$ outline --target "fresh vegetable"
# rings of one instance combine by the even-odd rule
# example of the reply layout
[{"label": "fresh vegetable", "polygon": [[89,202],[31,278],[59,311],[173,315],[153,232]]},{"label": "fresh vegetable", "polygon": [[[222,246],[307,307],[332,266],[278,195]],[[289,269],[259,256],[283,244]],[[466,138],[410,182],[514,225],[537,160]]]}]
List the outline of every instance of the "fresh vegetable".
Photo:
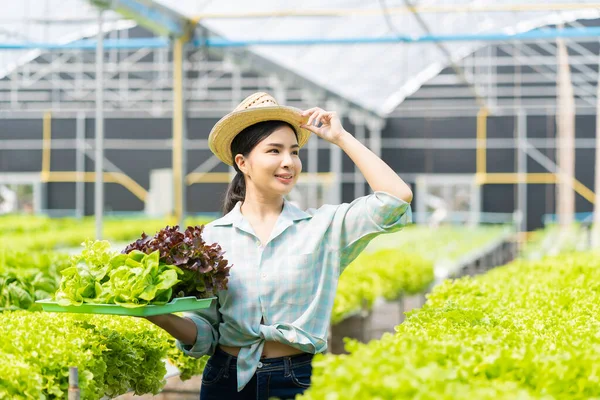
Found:
[{"label": "fresh vegetable", "polygon": [[30,310],[35,308],[39,308],[34,301],[49,298],[56,289],[58,281],[53,277],[47,276],[42,272],[31,270],[18,270],[6,271],[0,275],[0,311],[21,309]]},{"label": "fresh vegetable", "polygon": [[33,311],[42,309],[35,301],[48,298],[57,290],[60,279],[60,271],[69,266],[70,262],[68,255],[56,253],[34,253],[0,250],[0,311],[7,310],[25,309]]},{"label": "fresh vegetable", "polygon": [[[54,218],[31,216],[0,216],[0,249],[19,249],[19,251],[35,251],[52,250],[62,248],[74,248],[75,252],[79,252],[78,246],[84,241],[95,236],[95,226],[94,217],[86,217],[81,219],[73,218]],[[103,226],[103,237],[113,243],[127,243],[138,237],[141,231],[157,231],[172,221],[169,219],[125,218],[105,218]],[[185,221],[187,225],[199,225],[207,223],[211,219],[196,217],[188,217]]]},{"label": "fresh vegetable", "polygon": [[137,307],[150,304],[159,305],[165,304],[177,297],[194,296],[198,298],[207,298],[215,296],[218,290],[226,290],[230,267],[223,257],[224,252],[217,243],[209,245],[202,239],[203,226],[188,227],[185,232],[179,232],[178,226],[170,227],[166,226],[152,238],[143,233],[141,238],[126,247],[121,254],[112,253],[108,241],[86,241],[84,250],[73,258],[72,266],[61,271],[62,279],[55,298],[60,305],[79,305],[83,303],[118,304],[127,307]]},{"label": "fresh vegetable", "polygon": [[106,396],[111,398],[131,390],[139,395],[147,393],[157,394],[164,385],[165,366],[163,361],[172,342],[166,333],[146,321],[137,318],[74,314],[17,311],[7,311],[0,314],[0,399],[63,399],[67,398],[69,367],[78,367],[81,398],[85,400],[96,400]]},{"label": "fresh vegetable", "polygon": [[385,334],[382,339],[363,344],[353,341],[347,341],[348,356],[318,355],[314,358],[311,388],[299,399],[483,399],[600,399],[600,259],[597,254],[579,254],[548,258],[534,262],[517,261],[474,278],[468,277],[447,281],[434,289],[423,309],[411,312],[407,321],[398,326],[395,335]]},{"label": "fresh vegetable", "polygon": [[376,299],[382,297],[388,300],[393,300],[405,294],[413,294],[423,291],[430,285],[434,278],[433,263],[417,255],[406,254],[396,250],[389,249],[387,250],[380,250],[371,254],[363,253],[349,265],[340,277],[334,303],[331,321],[335,325],[348,317],[361,311],[371,309]]},{"label": "fresh vegetable", "polygon": [[173,289],[176,297],[187,296],[195,296],[199,298],[214,297],[218,290],[226,290],[231,266],[228,266],[228,261],[223,258],[224,252],[218,244],[214,243],[209,245],[202,238],[203,226],[188,227],[183,233],[179,231],[179,226],[167,227],[159,231],[154,237],[150,237],[143,233],[141,238],[132,243],[125,248],[123,253],[129,253],[136,250],[148,254],[159,251],[161,263],[178,266],[184,273],[179,278],[181,282]]},{"label": "fresh vegetable", "polygon": [[170,364],[176,367],[180,371],[179,378],[183,381],[190,379],[194,376],[202,375],[205,366],[210,356],[205,356],[198,358],[196,358],[186,355],[176,347],[174,340],[171,340],[172,345],[167,352],[167,358]]},{"label": "fresh vegetable", "polygon": [[81,305],[82,303],[117,304],[127,307],[137,307],[150,304],[165,304],[172,299],[173,288],[178,281],[178,275],[184,274],[179,268],[159,262],[159,256],[157,251],[150,254],[145,254],[139,251],[133,251],[128,254],[116,254],[110,252],[110,244],[106,241],[85,241],[85,248],[80,255],[73,257],[73,266],[61,271],[62,277],[59,288],[54,296],[59,305]]}]

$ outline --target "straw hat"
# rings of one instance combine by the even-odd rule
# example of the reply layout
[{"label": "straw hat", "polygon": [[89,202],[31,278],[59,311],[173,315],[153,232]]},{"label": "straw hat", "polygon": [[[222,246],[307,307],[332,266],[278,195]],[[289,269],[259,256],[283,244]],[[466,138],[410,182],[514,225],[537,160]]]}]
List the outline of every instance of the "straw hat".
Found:
[{"label": "straw hat", "polygon": [[309,130],[299,127],[308,121],[308,117],[303,117],[300,110],[293,107],[284,106],[280,106],[272,96],[263,92],[258,92],[249,96],[245,99],[231,112],[219,120],[211,130],[208,140],[210,150],[222,161],[229,166],[233,165],[233,156],[231,152],[231,144],[235,136],[247,127],[257,123],[272,120],[277,120],[289,123],[295,130],[298,137],[298,143],[300,147],[304,146],[307,142],[311,134]]}]

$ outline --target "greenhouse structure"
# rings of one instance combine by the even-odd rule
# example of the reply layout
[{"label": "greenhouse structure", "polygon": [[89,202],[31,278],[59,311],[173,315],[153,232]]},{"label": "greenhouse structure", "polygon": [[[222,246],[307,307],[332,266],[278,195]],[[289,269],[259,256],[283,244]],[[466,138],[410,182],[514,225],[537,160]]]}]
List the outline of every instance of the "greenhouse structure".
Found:
[{"label": "greenhouse structure", "polygon": [[[223,199],[237,170],[223,163],[210,147],[214,125],[255,92],[266,92],[280,105],[306,110],[316,107],[336,112],[345,130],[406,183],[410,198],[387,195],[407,204],[394,227],[368,206],[363,213],[378,229],[362,234],[363,225],[341,227],[341,239],[357,237],[343,250],[317,239],[318,229],[311,226],[295,256],[317,272],[337,264],[325,337],[309,336],[310,349],[291,342],[285,345],[315,355],[307,383],[290,372],[300,399],[394,399],[431,398],[590,399],[599,397],[600,301],[600,208],[595,207],[600,181],[600,2],[537,0],[468,1],[456,0],[303,1],[115,0],[21,0],[6,4],[0,16],[0,327],[0,399],[76,398],[125,400],[134,393],[164,399],[197,398],[213,377],[220,386],[227,379],[210,376],[215,352],[194,357],[174,344],[183,340],[160,323],[160,316],[207,307],[177,309],[177,297],[212,298],[222,321],[228,317],[228,291],[243,283],[246,296],[268,275],[236,275],[240,261],[224,269],[223,254],[198,237],[216,237],[210,221],[224,217]],[[377,198],[383,190],[348,149],[315,134],[299,152],[303,170],[285,198],[299,214],[288,224],[296,226],[331,209]],[[287,329],[308,335],[298,322],[316,326],[309,307],[298,321],[273,321],[267,309],[262,309],[255,333],[268,343]],[[276,308],[287,301],[275,291],[292,284],[299,298],[311,280],[288,270],[269,289]],[[266,268],[269,259],[287,231],[278,224],[273,235],[261,244],[256,268]],[[110,307],[149,313],[169,305],[176,307],[143,316],[150,321],[106,314]],[[234,238],[222,243],[225,258],[254,251]],[[231,225],[261,241],[240,219]],[[216,346],[223,345],[224,328],[215,324]],[[182,290],[188,266],[197,280]],[[327,258],[311,248],[313,242],[323,246]],[[283,260],[275,265],[282,270],[294,262]],[[134,280],[147,284],[134,294]],[[305,300],[319,298],[323,285]],[[257,379],[257,398],[266,398]]]}]

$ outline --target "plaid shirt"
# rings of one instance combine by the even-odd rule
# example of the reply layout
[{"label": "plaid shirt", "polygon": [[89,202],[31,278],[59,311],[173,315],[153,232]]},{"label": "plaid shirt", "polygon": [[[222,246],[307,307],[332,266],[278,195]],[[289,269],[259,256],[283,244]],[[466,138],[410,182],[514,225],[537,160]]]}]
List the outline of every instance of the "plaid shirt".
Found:
[{"label": "plaid shirt", "polygon": [[195,357],[212,354],[217,344],[242,347],[237,360],[238,391],[242,390],[255,373],[266,341],[280,342],[314,355],[326,351],[330,318],[339,276],[346,266],[379,234],[397,231],[410,222],[411,212],[409,204],[387,193],[379,191],[340,205],[325,205],[319,208],[303,211],[286,201],[268,242],[263,246],[250,225],[240,212],[241,201],[229,214],[206,225],[203,236],[208,243],[217,242],[226,251],[225,258],[233,265],[229,279],[228,290],[218,292],[218,299],[209,308],[184,314],[197,324],[197,340],[193,346],[184,345],[178,341],[177,345],[185,354]]}]

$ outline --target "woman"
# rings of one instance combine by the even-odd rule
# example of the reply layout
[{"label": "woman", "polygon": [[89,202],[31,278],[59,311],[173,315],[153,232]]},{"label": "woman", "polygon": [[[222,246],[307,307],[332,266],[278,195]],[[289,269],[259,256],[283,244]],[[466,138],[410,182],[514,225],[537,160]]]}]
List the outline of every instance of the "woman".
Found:
[{"label": "woman", "polygon": [[[410,188],[391,168],[344,129],[336,113],[314,108],[304,111],[278,105],[267,93],[257,93],[245,99],[234,111],[216,123],[209,137],[210,150],[225,163],[234,167],[237,172],[226,194],[223,217],[208,224],[203,233],[206,242],[218,242],[226,252],[226,257],[232,265],[228,290],[220,292],[210,308],[181,317],[166,315],[147,318],[175,336],[180,350],[193,357],[211,355],[203,373],[200,400],[293,398],[310,386],[312,355],[326,351],[329,324],[338,278],[343,270],[377,234],[400,230],[409,220],[412,195]],[[360,169],[374,193],[357,199],[349,204],[325,205],[316,210],[302,211],[283,198],[293,189],[302,169],[298,151],[307,142],[311,132],[341,148]]]}]

